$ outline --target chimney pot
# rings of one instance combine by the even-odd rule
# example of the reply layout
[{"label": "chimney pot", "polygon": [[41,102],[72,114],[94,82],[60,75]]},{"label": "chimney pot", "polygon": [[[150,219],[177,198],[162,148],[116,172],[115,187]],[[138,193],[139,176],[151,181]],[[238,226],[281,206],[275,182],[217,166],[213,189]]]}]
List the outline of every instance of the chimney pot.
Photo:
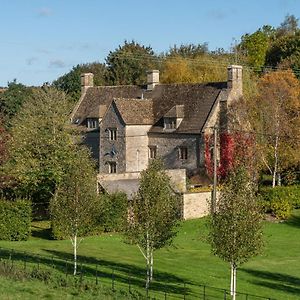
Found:
[{"label": "chimney pot", "polygon": [[151,70],[147,71],[147,90],[153,90],[155,86],[155,85],[159,84],[159,70]]}]

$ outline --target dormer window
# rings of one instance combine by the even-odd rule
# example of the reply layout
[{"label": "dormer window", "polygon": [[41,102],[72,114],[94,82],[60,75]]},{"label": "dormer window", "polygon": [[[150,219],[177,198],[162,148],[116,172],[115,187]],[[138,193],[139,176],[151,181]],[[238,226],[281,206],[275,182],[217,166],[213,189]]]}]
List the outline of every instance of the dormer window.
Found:
[{"label": "dormer window", "polygon": [[167,129],[176,129],[176,118],[164,118],[164,128]]},{"label": "dormer window", "polygon": [[91,129],[95,129],[99,128],[99,120],[96,118],[88,118],[87,121],[87,128]]}]

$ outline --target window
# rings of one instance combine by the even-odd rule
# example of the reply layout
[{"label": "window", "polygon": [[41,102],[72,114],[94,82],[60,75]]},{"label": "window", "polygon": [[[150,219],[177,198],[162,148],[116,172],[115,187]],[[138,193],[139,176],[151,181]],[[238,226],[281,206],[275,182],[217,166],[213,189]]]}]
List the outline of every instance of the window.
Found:
[{"label": "window", "polygon": [[176,118],[164,118],[164,121],[165,129],[176,129]]},{"label": "window", "polygon": [[154,159],[156,158],[157,150],[157,146],[149,146],[149,157],[150,159]]},{"label": "window", "polygon": [[117,169],[117,167],[116,162],[108,162],[109,169],[109,173],[113,174],[116,173]]},{"label": "window", "polygon": [[188,157],[188,151],[187,147],[179,147],[179,159],[184,160],[186,160]]},{"label": "window", "polygon": [[91,129],[95,129],[99,128],[99,120],[95,118],[91,118],[87,119],[87,127]]},{"label": "window", "polygon": [[117,129],[115,128],[109,128],[108,131],[109,136],[109,140],[112,140],[113,141],[117,139]]}]

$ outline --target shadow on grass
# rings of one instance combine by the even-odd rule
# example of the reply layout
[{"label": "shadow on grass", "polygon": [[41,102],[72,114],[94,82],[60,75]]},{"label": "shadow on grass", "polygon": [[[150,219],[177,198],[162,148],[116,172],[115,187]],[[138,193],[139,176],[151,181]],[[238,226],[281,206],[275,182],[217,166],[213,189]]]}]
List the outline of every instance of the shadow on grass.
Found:
[{"label": "shadow on grass", "polygon": [[[273,289],[297,295],[300,295],[300,278],[298,277],[293,276],[281,273],[276,273],[267,271],[263,271],[247,269],[241,269],[242,272],[245,272],[257,278],[257,279],[253,281],[254,284]],[[256,280],[259,279],[261,280]]]},{"label": "shadow on grass", "polygon": [[37,238],[49,240],[51,240],[53,239],[51,233],[51,228],[43,228],[36,226],[32,225],[31,228],[31,236]]},{"label": "shadow on grass", "polygon": [[295,228],[300,228],[300,215],[292,215],[289,219],[284,222],[284,224],[286,224],[290,226],[297,227]]},{"label": "shadow on grass", "polygon": [[[134,265],[107,260],[97,259],[92,257],[82,256],[78,256],[78,271],[80,275],[93,280],[97,277],[97,280],[101,281],[110,282],[117,286],[119,283],[127,285],[129,284],[133,287],[144,288],[145,284],[145,269]],[[69,253],[54,250],[42,249],[52,255],[50,257],[32,254],[26,252],[16,251],[9,249],[0,248],[0,258],[9,259],[13,261],[18,261],[35,264],[38,268],[42,268],[44,264],[45,266],[58,270],[64,274],[72,274],[73,268],[73,255]],[[154,277],[155,281],[151,284],[151,291],[176,294],[192,294],[189,286],[194,285],[193,283],[184,279],[169,273],[160,271],[155,272],[154,268]]]}]

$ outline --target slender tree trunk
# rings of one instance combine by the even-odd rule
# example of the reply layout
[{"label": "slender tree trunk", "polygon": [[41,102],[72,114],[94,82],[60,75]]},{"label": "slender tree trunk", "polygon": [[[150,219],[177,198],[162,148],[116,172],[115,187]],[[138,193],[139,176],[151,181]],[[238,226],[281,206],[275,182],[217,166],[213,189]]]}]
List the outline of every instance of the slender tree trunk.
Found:
[{"label": "slender tree trunk", "polygon": [[231,262],[231,280],[230,287],[230,291],[231,297],[233,294],[233,272],[234,274],[233,269],[233,265]]},{"label": "slender tree trunk", "polygon": [[77,232],[74,237],[73,247],[74,253],[74,271],[73,275],[75,276],[77,273],[77,246],[78,248],[77,241]]},{"label": "slender tree trunk", "polygon": [[150,280],[150,253],[149,238],[149,234],[147,230],[146,237],[146,256],[147,270],[146,287],[147,290],[149,288]]},{"label": "slender tree trunk", "polygon": [[153,249],[151,249],[150,256],[150,281],[154,280],[153,279]]},{"label": "slender tree trunk", "polygon": [[281,186],[281,175],[282,174],[278,173],[277,180],[277,185],[280,186]]},{"label": "slender tree trunk", "polygon": [[273,178],[272,183],[272,187],[274,188],[276,184],[276,178],[278,166],[278,146],[279,138],[277,134],[275,140],[274,155],[275,161],[274,161]]},{"label": "slender tree trunk", "polygon": [[231,263],[231,292],[232,300],[236,300],[236,269],[237,269],[234,263]]}]

